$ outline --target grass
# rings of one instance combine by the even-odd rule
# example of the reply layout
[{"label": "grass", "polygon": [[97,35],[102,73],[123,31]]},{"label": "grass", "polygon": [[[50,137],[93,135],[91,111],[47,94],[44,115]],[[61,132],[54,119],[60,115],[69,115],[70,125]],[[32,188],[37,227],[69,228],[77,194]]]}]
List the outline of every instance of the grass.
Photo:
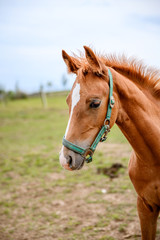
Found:
[{"label": "grass", "polygon": [[[127,174],[127,167],[130,148],[127,144],[126,140],[116,126],[114,126],[106,143],[101,143],[95,154],[93,163],[86,165],[81,171],[73,172],[64,171],[59,164],[59,152],[63,135],[68,121],[68,109],[65,101],[67,93],[48,98],[48,109],[43,109],[39,98],[31,98],[23,100],[10,101],[6,107],[0,105],[0,200],[0,219],[1,223],[0,230],[0,239],[8,240],[39,239],[65,239],[69,240],[74,239],[79,240],[102,239],[120,239],[127,233],[130,225],[137,222],[136,207],[133,203],[135,199],[135,194],[132,186]],[[109,166],[115,162],[120,162],[126,167],[118,173],[119,177],[112,180],[101,174],[97,174],[97,167]],[[129,193],[131,201],[127,204],[127,197]],[[106,189],[106,195],[101,191],[102,187]]]},{"label": "grass", "polygon": [[[62,137],[65,131],[66,125],[67,125],[68,115],[67,107],[65,101],[66,96],[56,96],[53,98],[49,98],[49,109],[44,110],[41,105],[40,99],[35,98],[24,100],[20,100],[9,102],[7,107],[4,109],[1,105],[0,121],[1,125],[0,130],[0,140],[1,138],[0,153],[1,179],[9,181],[11,177],[6,173],[13,172],[23,176],[39,176],[54,170],[60,170],[58,159],[58,154],[61,144]],[[109,142],[126,142],[125,138],[120,134],[118,128],[114,127],[109,138]],[[97,164],[103,162],[104,158],[104,153],[99,151],[95,154],[95,158],[99,158]]]}]

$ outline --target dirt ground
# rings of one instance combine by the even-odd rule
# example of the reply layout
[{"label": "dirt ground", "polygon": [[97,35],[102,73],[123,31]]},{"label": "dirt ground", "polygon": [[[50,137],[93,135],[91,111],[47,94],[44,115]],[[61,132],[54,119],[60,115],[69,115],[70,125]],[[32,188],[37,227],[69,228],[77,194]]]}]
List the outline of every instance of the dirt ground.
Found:
[{"label": "dirt ground", "polygon": [[[0,237],[1,240],[32,240],[36,239],[41,240],[60,240],[64,239],[69,240],[105,240],[140,239],[140,229],[139,222],[136,210],[136,194],[132,186],[128,177],[127,168],[118,174],[118,177],[111,179],[106,176],[97,175],[95,166],[93,169],[93,175],[89,182],[86,176],[86,181],[81,178],[85,171],[86,175],[90,166],[86,165],[84,169],[73,175],[74,180],[71,181],[69,173],[62,169],[58,172],[49,173],[44,177],[43,181],[37,178],[27,181],[27,179],[21,180],[21,184],[5,193],[1,194]],[[114,159],[121,157],[123,159],[128,158],[130,154],[130,146],[123,144],[108,144],[104,151],[104,154],[114,155]],[[18,175],[10,173],[15,181],[19,179]],[[101,151],[102,146],[100,145],[97,151]],[[160,239],[159,231],[157,235],[157,240]],[[114,151],[116,147],[117,151]]]}]

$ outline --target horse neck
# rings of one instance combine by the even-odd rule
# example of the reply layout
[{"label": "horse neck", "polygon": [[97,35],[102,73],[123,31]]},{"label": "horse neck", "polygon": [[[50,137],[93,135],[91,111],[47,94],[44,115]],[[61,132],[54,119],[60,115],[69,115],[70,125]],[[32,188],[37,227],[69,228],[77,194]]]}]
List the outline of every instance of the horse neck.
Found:
[{"label": "horse neck", "polygon": [[150,92],[140,86],[136,84],[131,80],[124,76],[114,71],[113,76],[115,88],[115,94],[118,99],[118,113],[116,123],[121,130],[132,146],[138,158],[142,160],[151,162],[151,161],[160,163],[160,138],[159,140],[160,132],[160,113],[159,109],[160,105],[160,100],[155,99],[150,93]]}]

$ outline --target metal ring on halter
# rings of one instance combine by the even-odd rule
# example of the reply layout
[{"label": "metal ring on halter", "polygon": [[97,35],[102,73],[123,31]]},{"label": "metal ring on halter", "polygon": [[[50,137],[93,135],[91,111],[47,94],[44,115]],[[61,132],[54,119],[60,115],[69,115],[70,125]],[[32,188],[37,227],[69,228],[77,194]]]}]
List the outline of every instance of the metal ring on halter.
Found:
[{"label": "metal ring on halter", "polygon": [[92,157],[94,152],[89,148],[87,149],[86,150],[84,154],[83,153],[83,157],[84,157],[86,162],[88,163],[92,161]]},{"label": "metal ring on halter", "polygon": [[91,157],[93,155],[93,151],[89,148],[87,149],[86,149],[85,153],[83,155],[86,159],[86,156],[90,155]]},{"label": "metal ring on halter", "polygon": [[[110,120],[106,118],[104,121],[104,126],[108,126],[107,131],[110,127]],[[107,123],[107,124],[106,125],[106,123]]]}]

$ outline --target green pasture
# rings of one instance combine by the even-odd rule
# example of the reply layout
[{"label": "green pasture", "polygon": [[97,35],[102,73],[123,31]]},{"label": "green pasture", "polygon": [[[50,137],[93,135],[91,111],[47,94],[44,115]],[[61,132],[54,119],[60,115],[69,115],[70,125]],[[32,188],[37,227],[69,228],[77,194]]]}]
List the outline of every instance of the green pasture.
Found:
[{"label": "green pasture", "polygon": [[[36,177],[47,174],[48,172],[57,171],[61,171],[61,168],[59,164],[59,152],[61,145],[62,138],[64,134],[68,119],[68,110],[66,100],[67,93],[63,95],[57,95],[48,98],[48,109],[43,109],[40,98],[33,98],[8,102],[7,107],[1,106],[0,111],[0,155],[1,177],[1,181],[6,183],[7,187],[14,182],[9,178],[7,173],[13,172],[21,176],[29,178]],[[125,139],[122,135],[117,127],[114,127],[111,134],[109,134],[108,142],[121,143],[126,143]],[[94,164],[100,164],[103,159],[103,153],[97,152],[95,155],[94,159],[96,159]]]},{"label": "green pasture", "polygon": [[[139,221],[136,212],[136,202],[128,201],[128,197],[135,199],[135,194],[127,173],[128,160],[130,152],[130,148],[125,139],[117,127],[114,126],[106,143],[101,143],[94,156],[94,161],[84,167],[81,171],[70,172],[63,170],[59,163],[59,153],[61,146],[61,142],[68,120],[68,111],[66,101],[67,92],[63,94],[58,94],[48,97],[48,109],[43,109],[40,98],[31,98],[23,100],[9,101],[6,106],[0,105],[0,223],[0,239],[6,240],[41,239],[55,239],[59,240],[64,239],[70,240],[99,239],[121,239],[114,236],[127,235],[128,224]],[[116,162],[122,163],[125,167],[118,172],[118,178],[111,180],[109,177],[102,174],[97,174],[97,168],[107,166],[107,167]],[[112,204],[112,200],[106,200],[107,196],[118,198],[118,196],[123,199],[120,203]],[[81,209],[81,214],[84,210],[84,217],[77,213],[77,206],[82,207],[87,209]],[[109,227],[111,222],[117,226],[114,233]],[[88,209],[98,208],[103,209],[97,213]],[[103,149],[109,146],[113,147],[106,153]],[[103,188],[108,190],[106,196],[101,192]],[[95,221],[89,221],[90,217],[89,213],[92,214]],[[121,150],[121,154],[117,153],[119,145]],[[124,210],[127,204],[128,212]],[[126,195],[126,201],[122,198]],[[105,232],[106,228],[110,229]]]}]

